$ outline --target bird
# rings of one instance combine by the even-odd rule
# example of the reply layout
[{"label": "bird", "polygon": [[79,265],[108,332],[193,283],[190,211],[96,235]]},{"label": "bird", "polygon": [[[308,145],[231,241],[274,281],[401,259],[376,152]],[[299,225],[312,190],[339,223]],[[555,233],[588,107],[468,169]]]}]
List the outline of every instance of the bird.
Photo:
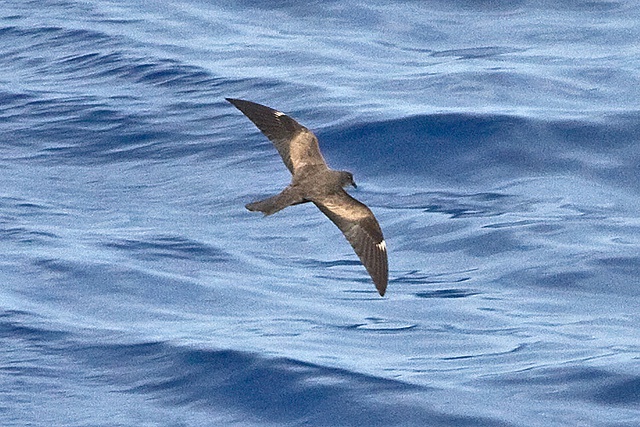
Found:
[{"label": "bird", "polygon": [[266,106],[250,101],[231,98],[225,98],[255,124],[258,129],[273,143],[292,176],[290,184],[278,194],[266,199],[246,204],[246,210],[262,212],[267,217],[289,206],[311,202],[338,227],[352,247],[370,276],[380,296],[384,296],[388,282],[388,265],[387,246],[379,223],[371,210],[365,205],[348,194],[344,188],[350,186],[357,187],[351,172],[330,169],[321,153],[316,135],[306,127],[284,113]]}]

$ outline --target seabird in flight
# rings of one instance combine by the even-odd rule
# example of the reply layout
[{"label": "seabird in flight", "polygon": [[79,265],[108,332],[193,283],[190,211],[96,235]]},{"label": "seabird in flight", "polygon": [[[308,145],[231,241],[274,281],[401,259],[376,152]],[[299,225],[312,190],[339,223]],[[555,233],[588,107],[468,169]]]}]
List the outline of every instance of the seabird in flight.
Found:
[{"label": "seabird in flight", "polygon": [[289,206],[312,201],[340,229],[353,248],[371,277],[380,295],[384,296],[388,281],[388,265],[386,245],[380,226],[371,210],[365,205],[352,197],[343,188],[350,185],[357,187],[350,172],[333,170],[328,167],[320,151],[317,138],[311,131],[280,111],[250,101],[225,98],[248,117],[275,146],[292,176],[291,182],[281,193],[263,200],[247,204],[246,208],[251,211],[260,211],[267,216],[275,213]]}]

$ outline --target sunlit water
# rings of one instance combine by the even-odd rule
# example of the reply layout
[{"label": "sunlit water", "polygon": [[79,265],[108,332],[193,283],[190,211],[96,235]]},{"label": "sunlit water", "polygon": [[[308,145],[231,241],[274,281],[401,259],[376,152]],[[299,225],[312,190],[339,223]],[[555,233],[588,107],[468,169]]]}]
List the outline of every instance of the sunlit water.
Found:
[{"label": "sunlit water", "polygon": [[[637,426],[640,421],[640,167],[640,58],[638,51],[640,9],[635,2],[475,2],[235,1],[0,1],[0,424],[4,426],[407,425],[440,426]],[[382,225],[389,249],[390,281],[387,296],[381,299],[340,231],[312,205],[295,206],[268,218],[246,211],[243,204],[276,193],[288,183],[289,175],[272,145],[224,97],[246,98],[285,111],[316,132],[329,165],[354,172],[358,188],[350,193],[371,207]]]}]

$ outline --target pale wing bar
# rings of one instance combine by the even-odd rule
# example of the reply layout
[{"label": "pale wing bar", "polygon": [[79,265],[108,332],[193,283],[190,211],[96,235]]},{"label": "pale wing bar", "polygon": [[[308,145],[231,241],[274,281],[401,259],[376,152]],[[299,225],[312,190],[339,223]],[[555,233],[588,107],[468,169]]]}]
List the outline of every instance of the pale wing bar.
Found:
[{"label": "pale wing bar", "polygon": [[313,201],[319,209],[337,225],[351,245],[372,279],[380,295],[384,295],[388,282],[388,260],[386,246],[380,227],[375,217],[369,208],[343,191],[340,193],[332,194]]}]

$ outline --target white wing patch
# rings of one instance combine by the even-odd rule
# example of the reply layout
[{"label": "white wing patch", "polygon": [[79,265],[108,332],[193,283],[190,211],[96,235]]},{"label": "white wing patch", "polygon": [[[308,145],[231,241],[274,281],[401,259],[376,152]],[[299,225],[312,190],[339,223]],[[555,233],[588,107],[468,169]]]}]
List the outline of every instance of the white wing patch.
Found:
[{"label": "white wing patch", "polygon": [[332,199],[322,200],[323,204],[331,211],[339,216],[350,220],[355,221],[359,220],[368,216],[368,212],[366,209],[362,209],[359,205],[350,203],[344,203],[345,199],[339,198],[330,198]]},{"label": "white wing patch", "polygon": [[275,111],[274,114],[277,117],[284,116],[285,114],[279,111]]},{"label": "white wing patch", "polygon": [[376,244],[376,246],[379,250],[384,251],[386,251],[386,244],[385,240],[382,240],[380,243]]}]

